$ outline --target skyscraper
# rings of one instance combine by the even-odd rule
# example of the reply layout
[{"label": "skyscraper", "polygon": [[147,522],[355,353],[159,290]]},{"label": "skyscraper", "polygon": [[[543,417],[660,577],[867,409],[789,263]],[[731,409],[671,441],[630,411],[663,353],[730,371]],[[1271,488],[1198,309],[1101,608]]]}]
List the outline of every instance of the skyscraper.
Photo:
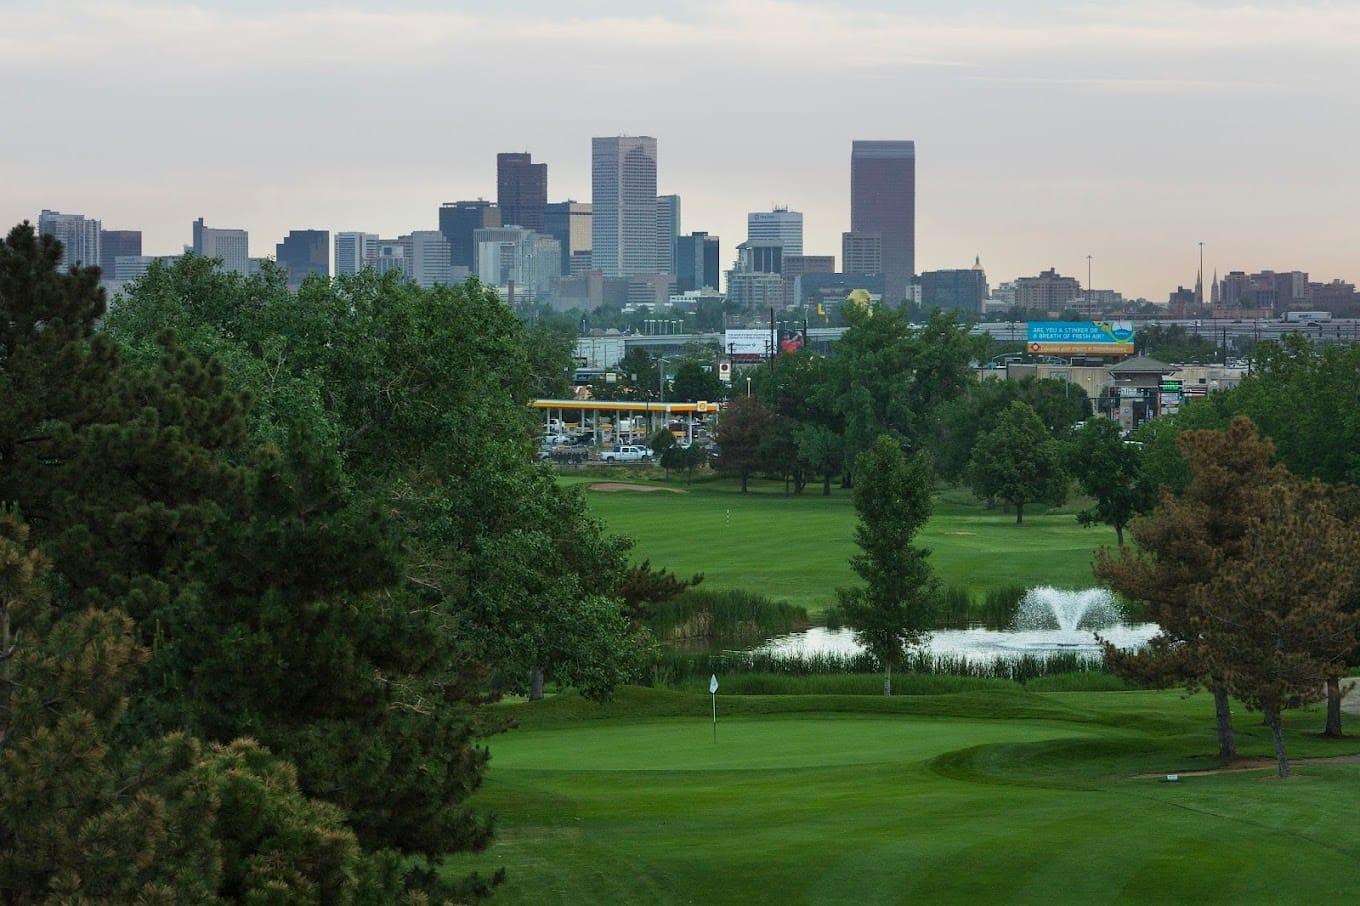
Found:
[{"label": "skyscraper", "polygon": [[63,269],[75,265],[95,268],[102,263],[100,242],[101,222],[78,214],[62,214],[56,211],[44,209],[40,214],[38,224],[39,235],[50,235],[62,243],[62,252],[60,265]]},{"label": "skyscraper", "polygon": [[500,208],[503,225],[518,225],[534,231],[542,231],[544,227],[544,209],[547,203],[547,165],[543,163],[534,164],[530,153],[511,152],[497,154],[497,201]]},{"label": "skyscraper", "polygon": [[675,275],[675,243],[680,234],[681,214],[680,196],[673,194],[657,196],[657,208],[656,227],[657,231],[656,252],[656,269],[658,273]]},{"label": "skyscraper", "polygon": [[278,264],[285,269],[288,275],[288,285],[296,289],[309,274],[330,276],[330,236],[327,230],[291,230],[281,243],[277,243],[275,257]]},{"label": "skyscraper", "polygon": [[497,204],[481,199],[470,201],[447,202],[440,207],[438,220],[439,230],[450,245],[451,266],[474,268],[473,230],[500,227],[503,223],[501,210]]},{"label": "skyscraper", "polygon": [[[881,239],[882,272],[885,277],[885,302],[898,305],[905,296],[908,284],[915,273],[915,150],[913,141],[856,141],[852,145],[851,176],[851,233],[877,233]],[[843,268],[850,273],[849,263],[843,260]]]},{"label": "skyscraper", "polygon": [[335,276],[350,276],[358,274],[364,267],[375,265],[378,254],[379,235],[375,233],[359,232],[337,232],[335,239]]},{"label": "skyscraper", "polygon": [[558,240],[560,249],[561,275],[570,274],[572,255],[589,254],[592,241],[591,229],[592,215],[592,204],[567,201],[547,205],[544,214],[544,233]]},{"label": "skyscraper", "polygon": [[609,277],[656,273],[657,143],[655,138],[644,136],[619,136],[592,138],[592,265]]},{"label": "skyscraper", "polygon": [[237,229],[210,228],[205,226],[204,218],[200,217],[193,224],[193,241],[192,250],[195,254],[203,257],[220,259],[222,269],[248,276],[250,269],[248,250],[248,234],[246,230]]},{"label": "skyscraper", "polygon": [[698,290],[707,287],[717,291],[720,271],[719,250],[719,237],[710,235],[702,230],[677,238],[675,259],[676,289],[681,293]]},{"label": "skyscraper", "polygon": [[100,229],[100,258],[101,276],[107,281],[115,278],[115,258],[139,256],[142,254],[142,232],[137,230],[104,230]]},{"label": "skyscraper", "polygon": [[768,212],[753,212],[748,214],[748,241],[778,241],[781,245],[785,256],[802,255],[803,243],[803,213],[777,206]]}]

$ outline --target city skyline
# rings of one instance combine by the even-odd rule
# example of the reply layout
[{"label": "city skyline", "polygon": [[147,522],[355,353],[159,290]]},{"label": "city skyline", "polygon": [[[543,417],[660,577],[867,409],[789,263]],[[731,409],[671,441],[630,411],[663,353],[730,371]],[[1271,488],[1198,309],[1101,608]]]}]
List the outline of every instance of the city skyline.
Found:
[{"label": "city skyline", "polygon": [[[398,2],[380,14],[308,4],[204,3],[171,9],[130,2],[113,12],[80,3],[57,11],[25,2],[5,14],[24,41],[0,41],[0,70],[20,87],[14,130],[29,139],[0,152],[0,166],[27,176],[0,187],[0,217],[34,220],[42,208],[85,213],[110,229],[142,229],[146,254],[176,253],[190,240],[185,225],[197,217],[250,230],[252,256],[266,255],[291,229],[364,230],[393,235],[437,227],[434,211],[442,200],[496,197],[495,154],[523,149],[550,167],[549,202],[590,197],[589,138],[622,133],[655,135],[662,146],[663,190],[684,197],[684,232],[699,228],[728,238],[724,267],[748,213],[782,203],[805,213],[805,254],[837,254],[850,223],[848,149],[854,138],[899,137],[915,140],[918,154],[916,270],[964,268],[979,254],[996,280],[1054,268],[1084,278],[1087,254],[1094,258],[1094,284],[1159,301],[1197,276],[1199,240],[1206,242],[1205,272],[1298,267],[1326,280],[1356,272],[1353,212],[1360,204],[1348,157],[1358,128],[1338,116],[1359,69],[1360,10],[1308,3],[1280,9],[1180,2],[1075,8],[1040,2],[1021,19],[995,3],[924,4],[908,15],[879,5],[753,1],[724,4],[662,4],[640,13],[620,2],[585,3],[568,12],[536,2],[512,13],[444,11]],[[413,104],[430,102],[441,83],[475,81],[505,46],[515,46],[524,85],[549,79],[555,90],[519,89],[513,106],[498,92],[473,95],[458,117],[409,120]],[[721,85],[735,78],[804,116],[793,142],[723,110]],[[133,100],[177,115],[146,118],[137,130],[116,130],[114,120]],[[92,101],[88,116],[66,117],[57,99],[75,91],[75,79]],[[308,106],[274,104],[281,78],[310,98]],[[218,77],[211,88],[179,76],[186,58]],[[115,134],[119,140],[88,154],[90,134]],[[340,113],[371,101],[351,129]],[[95,82],[82,76],[94,67],[113,73]],[[1265,112],[1271,129],[1248,128]],[[374,179],[372,159],[391,163]],[[701,51],[704,71],[689,71]],[[598,66],[565,66],[586,57]]]}]

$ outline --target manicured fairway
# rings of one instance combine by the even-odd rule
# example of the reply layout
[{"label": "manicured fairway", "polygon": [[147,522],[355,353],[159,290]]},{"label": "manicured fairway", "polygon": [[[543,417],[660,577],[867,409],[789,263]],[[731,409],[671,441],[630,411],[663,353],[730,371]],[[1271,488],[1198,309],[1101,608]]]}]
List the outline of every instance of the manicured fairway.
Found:
[{"label": "manicured fairway", "polygon": [[[820,611],[834,599],[835,587],[854,581],[848,562],[856,550],[853,543],[855,514],[847,491],[822,498],[819,486],[799,497],[785,498],[780,484],[753,481],[753,494],[740,495],[732,482],[712,481],[693,485],[686,493],[586,490],[590,505],[611,530],[636,539],[635,557],[686,575],[702,571],[710,588],[749,588]],[[1095,547],[1114,544],[1113,530],[1078,526],[1071,508],[1051,514],[1037,508],[1017,527],[1012,516],[988,510],[965,492],[949,491],[936,500],[935,514],[919,540],[933,550],[933,563],[943,582],[963,586],[978,596],[989,588],[1011,585],[1053,584],[1062,587],[1083,587],[1091,583],[1090,562]],[[567,480],[588,485],[605,479]],[[669,486],[684,489],[684,483],[674,479]]]},{"label": "manicured fairway", "polygon": [[[492,771],[477,804],[499,813],[497,842],[482,856],[456,858],[450,870],[507,868],[509,879],[499,899],[521,903],[1290,902],[1345,902],[1360,899],[1360,835],[1353,832],[1360,801],[1360,764],[1306,764],[1286,783],[1263,771],[1188,778],[1176,785],[1138,777],[1142,774],[1211,766],[1211,709],[1208,700],[1163,693],[1028,694],[1003,692],[911,697],[722,697],[717,745],[706,717],[707,697],[631,689],[603,708],[568,698],[510,709],[524,726],[492,741]],[[1324,742],[1294,730],[1290,740],[1299,755],[1335,755],[1360,750],[1360,741]],[[1239,715],[1247,753],[1268,751],[1257,717]],[[1315,712],[1292,715],[1294,726],[1313,729],[1321,718]]]}]

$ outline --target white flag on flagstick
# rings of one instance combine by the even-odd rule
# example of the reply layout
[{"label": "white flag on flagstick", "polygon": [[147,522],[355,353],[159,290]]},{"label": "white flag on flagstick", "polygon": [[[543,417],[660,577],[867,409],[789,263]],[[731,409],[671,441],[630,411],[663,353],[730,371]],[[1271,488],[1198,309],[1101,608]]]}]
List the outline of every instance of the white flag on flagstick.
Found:
[{"label": "white flag on flagstick", "polygon": [[716,675],[712,675],[710,681],[709,690],[711,694],[715,694],[718,690],[719,686],[718,681]]}]

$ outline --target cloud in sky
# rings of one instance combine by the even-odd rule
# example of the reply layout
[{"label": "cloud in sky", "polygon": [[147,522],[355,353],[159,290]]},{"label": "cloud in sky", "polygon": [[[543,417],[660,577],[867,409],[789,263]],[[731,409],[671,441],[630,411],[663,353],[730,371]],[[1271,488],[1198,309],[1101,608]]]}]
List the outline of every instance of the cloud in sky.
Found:
[{"label": "cloud in sky", "polygon": [[253,254],[265,254],[289,227],[399,231],[432,227],[439,201],[494,194],[494,152],[525,148],[549,164],[550,196],[589,199],[589,137],[622,132],[653,134],[660,140],[660,189],[682,195],[683,228],[719,232],[727,251],[744,237],[744,213],[781,201],[806,212],[808,251],[835,253],[848,220],[848,145],[853,138],[913,137],[919,143],[918,260],[923,268],[961,266],[980,253],[994,282],[1051,265],[1076,273],[1095,255],[1097,283],[1159,299],[1178,282],[1194,280],[1195,242],[1206,241],[1211,268],[1302,267],[1321,277],[1360,276],[1354,216],[1360,198],[1352,161],[1360,128],[1347,113],[1360,70],[1360,5],[1324,3],[797,2],[785,0],[645,4],[633,2],[389,3],[379,7],[341,2],[41,3],[0,1],[0,71],[16,101],[0,167],[26,176],[0,185],[0,215],[13,222],[45,206],[84,211],[113,227],[142,227],[150,251],[173,251],[186,241],[191,218],[251,229]]}]

